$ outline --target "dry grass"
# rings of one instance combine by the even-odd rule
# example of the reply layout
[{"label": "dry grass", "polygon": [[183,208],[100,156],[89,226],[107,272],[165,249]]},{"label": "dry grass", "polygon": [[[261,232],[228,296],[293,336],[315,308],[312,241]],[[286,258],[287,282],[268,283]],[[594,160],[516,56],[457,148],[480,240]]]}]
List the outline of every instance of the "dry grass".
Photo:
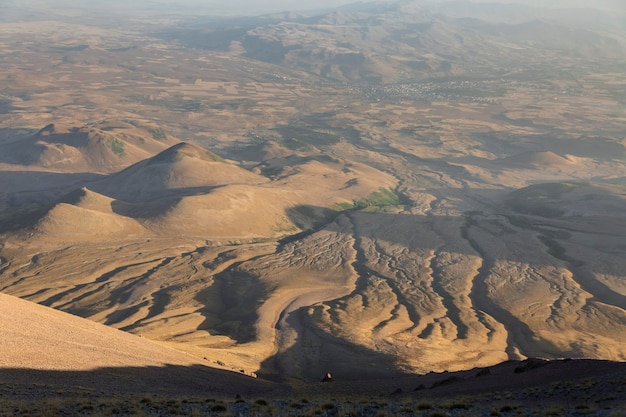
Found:
[{"label": "dry grass", "polygon": [[331,402],[325,402],[321,399],[298,401],[287,399],[258,399],[254,401],[225,399],[199,398],[144,397],[140,399],[130,397],[121,396],[112,398],[53,399],[49,400],[20,401],[0,400],[0,411],[3,415],[24,416],[39,416],[43,417],[59,415],[74,416],[197,416],[247,416],[266,417],[288,415],[296,417],[315,416],[327,417],[334,416],[411,416],[428,417],[443,416],[466,417],[493,416],[582,416],[589,415],[613,417],[626,410],[622,407],[611,407],[587,409],[565,405],[502,405],[496,406],[485,403],[455,403],[451,405],[435,401],[426,408],[414,402],[398,401],[383,402],[372,399],[348,398],[336,398]]}]

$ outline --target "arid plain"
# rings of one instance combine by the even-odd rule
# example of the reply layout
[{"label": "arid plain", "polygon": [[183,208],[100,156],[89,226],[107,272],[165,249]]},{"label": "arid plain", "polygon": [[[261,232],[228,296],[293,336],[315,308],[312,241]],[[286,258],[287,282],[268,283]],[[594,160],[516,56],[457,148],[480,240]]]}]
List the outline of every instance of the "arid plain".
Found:
[{"label": "arid plain", "polygon": [[[279,14],[247,19],[194,17],[172,12],[153,16],[134,13],[96,15],[84,10],[38,10],[16,7],[0,21],[0,150],[0,291],[136,335],[182,353],[172,362],[158,356],[154,363],[201,364],[295,385],[317,381],[329,370],[338,381],[377,381],[435,372],[454,372],[530,358],[626,361],[626,99],[624,14],[575,9],[543,10],[514,5],[501,6],[497,13],[483,5],[424,5],[416,1],[368,5],[362,4],[312,15]],[[18,368],[59,369],[38,364],[20,362]]]}]

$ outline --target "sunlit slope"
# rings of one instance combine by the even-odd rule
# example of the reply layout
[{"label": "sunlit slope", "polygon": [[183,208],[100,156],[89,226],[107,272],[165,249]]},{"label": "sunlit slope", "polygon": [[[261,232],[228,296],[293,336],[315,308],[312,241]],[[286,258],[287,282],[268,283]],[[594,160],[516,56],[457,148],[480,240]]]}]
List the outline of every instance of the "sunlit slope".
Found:
[{"label": "sunlit slope", "polygon": [[396,181],[391,176],[361,164],[355,164],[331,158],[283,158],[263,165],[277,174],[272,180],[226,161],[202,147],[187,143],[179,143],[155,156],[70,193],[54,203],[51,208],[33,214],[29,220],[31,233],[52,240],[61,238],[65,241],[90,239],[97,236],[131,239],[159,235],[185,236],[231,242],[283,236],[297,232],[329,219],[344,206],[382,191],[392,196]]},{"label": "sunlit slope", "polygon": [[[16,132],[13,138],[0,142],[0,181],[4,185],[0,191],[0,230],[14,230],[30,225],[47,210],[61,202],[65,202],[65,196],[82,187],[92,190],[91,183],[111,173],[116,172],[145,159],[153,156],[177,143],[177,139],[168,135],[161,129],[152,125],[144,125],[135,121],[119,121],[111,120],[85,125],[58,123],[50,124],[32,135]],[[82,226],[78,223],[74,229],[80,233],[86,232],[88,226],[84,221]],[[96,219],[91,228],[101,221]]]},{"label": "sunlit slope", "polygon": [[[260,363],[276,352],[279,335],[270,330],[286,308],[292,309],[348,293],[355,276],[351,266],[350,232],[338,217],[342,212],[368,206],[375,211],[400,209],[393,177],[369,167],[332,158],[298,158],[272,163],[280,165],[278,178],[268,179],[240,168],[195,145],[180,144],[155,157],[89,186],[101,192],[84,187],[65,196],[30,226],[3,236],[2,290],[31,300],[155,339],[179,344],[187,350],[204,356],[206,349],[220,348],[218,356],[234,368],[243,366],[248,372],[257,371]],[[274,254],[278,260],[263,260],[261,265],[246,267],[264,275],[257,285],[240,279],[241,274],[254,278],[253,272],[241,272],[237,266],[246,260]],[[297,239],[286,246],[278,245],[273,239],[327,225],[302,244]],[[299,268],[290,270],[296,260],[288,253],[297,246]],[[337,248],[332,264],[323,259]]]},{"label": "sunlit slope", "polygon": [[100,192],[123,201],[136,202],[147,201],[178,194],[200,194],[208,192],[214,187],[235,184],[248,184],[252,185],[267,182],[266,179],[226,161],[213,153],[197,145],[185,142],[181,142],[154,156],[131,166],[124,170],[115,174],[96,184],[95,188]]},{"label": "sunlit slope", "polygon": [[202,364],[201,360],[193,356],[167,348],[145,339],[84,319],[7,295],[0,293],[0,332],[3,342],[0,348],[0,368],[16,368],[50,370],[93,370],[106,367],[131,367],[175,365],[189,366]]},{"label": "sunlit slope", "polygon": [[[348,295],[294,312],[285,322],[301,329],[298,340],[267,366],[277,363],[313,378],[307,371],[322,366],[352,375],[381,375],[393,368],[423,371],[459,369],[523,357],[595,357],[621,361],[625,359],[626,299],[620,267],[623,263],[619,246],[626,223],[623,215],[624,195],[622,187],[576,184],[555,184],[551,198],[565,209],[559,217],[528,216],[503,211],[501,215],[473,213],[462,216],[414,216],[403,214],[353,213],[348,216],[353,234],[353,248],[357,262],[352,264],[357,277],[352,292]],[[512,200],[521,195],[544,199],[543,185],[512,193]],[[364,362],[374,364],[364,369],[359,365]]]},{"label": "sunlit slope", "polygon": [[[279,246],[273,243],[224,246],[214,242],[154,238],[147,242],[111,245],[104,242],[51,251],[35,246],[19,247],[11,245],[4,248],[3,291],[17,295],[155,339],[170,342],[193,353],[215,357],[228,366],[254,372],[317,379],[320,369],[333,369],[335,374],[356,377],[378,377],[402,371],[456,370],[493,364],[516,357],[584,357],[625,360],[626,294],[618,267],[624,263],[617,246],[622,238],[624,197],[620,187],[568,183],[536,186],[512,193],[497,216],[476,212],[455,216],[410,214],[399,206],[395,210],[370,207],[344,212],[321,229]],[[549,203],[565,209],[558,215],[524,213],[518,200],[543,199]]]},{"label": "sunlit slope", "polygon": [[0,334],[2,342],[0,349],[0,382],[19,391],[21,385],[44,391],[53,387],[55,396],[79,390],[89,393],[166,393],[170,395],[180,392],[189,395],[195,392],[199,395],[264,393],[277,388],[271,384],[227,370],[211,368],[210,365],[217,366],[216,361],[188,354],[138,336],[59,311],[4,294],[0,294]]},{"label": "sunlit slope", "polygon": [[134,219],[120,215],[115,212],[116,203],[113,199],[94,192],[85,187],[69,194],[43,215],[32,228],[32,233],[43,238],[52,238],[56,240],[92,240],[96,238],[136,238],[149,235],[149,231],[144,228]]}]

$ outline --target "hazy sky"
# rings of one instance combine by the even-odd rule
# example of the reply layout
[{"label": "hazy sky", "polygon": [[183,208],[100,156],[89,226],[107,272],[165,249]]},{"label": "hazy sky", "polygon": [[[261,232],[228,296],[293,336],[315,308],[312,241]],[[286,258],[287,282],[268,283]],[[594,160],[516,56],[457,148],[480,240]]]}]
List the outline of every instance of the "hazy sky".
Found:
[{"label": "hazy sky", "polygon": [[[183,3],[201,5],[214,5],[218,7],[246,9],[287,10],[302,10],[329,7],[336,7],[342,5],[359,2],[357,0],[181,0],[177,1],[173,0],[144,0],[170,4]],[[522,3],[540,7],[550,6],[561,7],[623,8],[626,0],[470,0],[471,2],[510,3]],[[450,0],[421,0],[424,2],[442,2]],[[393,0],[377,0],[377,2],[387,2]],[[367,0],[362,0],[360,2],[371,2]]]},{"label": "hazy sky", "polygon": [[[15,6],[33,6],[40,5],[54,8],[58,7],[81,8],[88,6],[100,9],[139,9],[146,6],[156,9],[178,9],[187,12],[191,9],[197,9],[204,12],[218,12],[242,14],[257,14],[281,11],[301,11],[331,8],[347,4],[360,2],[356,0],[109,0],[105,1],[81,0],[0,0],[0,6],[6,7]],[[541,7],[584,7],[608,9],[621,11],[626,13],[626,0],[468,0],[472,2],[511,3],[521,3]],[[425,2],[444,2],[450,0],[414,0]],[[376,2],[383,3],[394,0],[376,0]],[[371,2],[370,0],[360,0],[365,3]]]}]

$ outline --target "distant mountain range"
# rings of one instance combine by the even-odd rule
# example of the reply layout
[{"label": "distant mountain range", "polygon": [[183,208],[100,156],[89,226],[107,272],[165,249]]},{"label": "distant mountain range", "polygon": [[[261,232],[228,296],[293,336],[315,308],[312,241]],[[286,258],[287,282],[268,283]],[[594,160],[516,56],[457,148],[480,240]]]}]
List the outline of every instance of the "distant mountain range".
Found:
[{"label": "distant mountain range", "polygon": [[618,57],[624,54],[626,44],[623,31],[626,17],[597,10],[586,10],[574,8],[548,9],[516,4],[491,4],[460,1],[430,3],[403,0],[395,2],[354,3],[326,13],[311,15],[288,13],[266,15],[255,18],[235,18],[228,22],[220,21],[218,26],[209,22],[185,29],[164,30],[162,36],[195,48],[236,53],[250,58],[316,74],[328,80],[372,83],[396,81],[403,78],[421,79],[431,77],[453,76],[487,68],[499,60],[507,60],[510,66],[528,67],[546,64],[536,52],[543,50],[587,58]]}]

